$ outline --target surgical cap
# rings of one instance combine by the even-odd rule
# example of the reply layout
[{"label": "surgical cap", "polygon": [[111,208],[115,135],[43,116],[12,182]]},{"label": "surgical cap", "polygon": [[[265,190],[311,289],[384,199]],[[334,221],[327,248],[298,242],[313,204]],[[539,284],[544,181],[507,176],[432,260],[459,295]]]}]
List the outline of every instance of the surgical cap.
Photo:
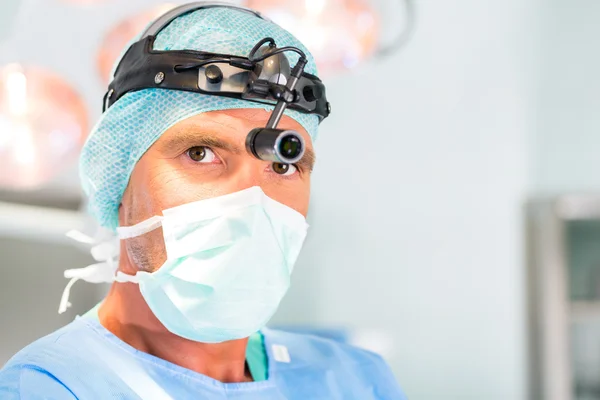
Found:
[{"label": "surgical cap", "polygon": [[[89,200],[88,205],[91,215],[104,227],[113,230],[118,226],[118,208],[134,167],[141,157],[164,132],[177,123],[192,116],[209,111],[248,108],[261,108],[272,111],[272,106],[231,98],[181,91],[151,88],[129,93],[118,100],[103,114],[91,133],[83,148],[80,158],[80,176],[83,188]],[[231,8],[217,7],[198,10],[178,17],[158,34],[154,46],[154,50],[197,50],[246,57],[257,42],[266,37],[272,37],[279,47],[294,46],[304,51],[310,61],[304,71],[317,76],[315,61],[306,48],[290,33],[273,23],[246,12]],[[317,135],[319,121],[317,116],[287,109],[286,114],[303,126],[314,141]],[[298,60],[298,55],[287,53],[292,66]]]}]

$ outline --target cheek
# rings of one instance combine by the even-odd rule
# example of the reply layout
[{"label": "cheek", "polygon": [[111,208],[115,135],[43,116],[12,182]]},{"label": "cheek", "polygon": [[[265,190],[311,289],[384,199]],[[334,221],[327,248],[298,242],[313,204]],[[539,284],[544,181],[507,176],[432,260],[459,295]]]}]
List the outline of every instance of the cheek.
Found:
[{"label": "cheek", "polygon": [[308,213],[310,198],[310,184],[307,184],[307,186],[304,192],[303,200],[301,205],[301,209],[297,210],[306,218]]},{"label": "cheek", "polygon": [[192,201],[202,194],[197,185],[192,184],[182,171],[172,167],[167,163],[161,163],[153,167],[145,169],[144,177],[136,182],[134,202],[138,203],[148,218],[155,215],[161,215],[163,210]]},{"label": "cheek", "polygon": [[219,196],[229,193],[228,186],[223,178],[216,170],[205,173],[195,173],[188,168],[182,168],[165,161],[163,164],[148,171],[148,182],[146,191],[149,202],[154,203],[153,210],[159,214],[165,209],[196,201]]},{"label": "cheek", "polygon": [[149,166],[147,162],[142,158],[136,166],[132,174],[127,188],[123,198],[123,212],[125,221],[127,226],[134,225],[155,215],[159,214],[162,209],[162,199],[161,192],[163,189],[157,178],[160,174],[158,170]]},{"label": "cheek", "polygon": [[262,188],[266,195],[280,203],[281,203],[293,209],[306,217],[308,212],[310,195],[310,184],[309,180],[299,182],[294,182],[293,186],[292,184],[263,185]]},{"label": "cheek", "polygon": [[[152,170],[141,160],[135,168],[123,198],[122,217],[124,226],[131,226],[141,222],[155,215],[160,215],[163,208],[163,188],[158,185]],[[166,252],[161,228],[155,230],[138,237],[125,240],[124,243],[130,264],[138,270],[150,272],[154,271],[162,265],[166,259]],[[134,274],[136,270],[128,272]]]},{"label": "cheek", "polygon": [[161,227],[142,236],[126,240],[125,244],[128,256],[131,264],[136,266],[138,270],[149,272],[154,272],[162,266],[166,260],[166,251]]}]

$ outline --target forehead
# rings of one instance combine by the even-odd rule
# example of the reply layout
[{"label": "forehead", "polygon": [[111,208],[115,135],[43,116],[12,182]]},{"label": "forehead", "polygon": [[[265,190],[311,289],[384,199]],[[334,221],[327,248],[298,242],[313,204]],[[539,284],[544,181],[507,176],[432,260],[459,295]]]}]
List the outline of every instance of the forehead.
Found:
[{"label": "forehead", "polygon": [[[218,134],[221,139],[233,141],[245,141],[247,134],[253,129],[259,127],[265,127],[271,115],[271,112],[263,109],[234,109],[232,110],[221,110],[202,113],[179,122],[170,128],[161,136],[157,142],[163,142],[181,134],[193,132]],[[278,129],[289,129],[297,131],[304,138],[308,148],[312,148],[312,139],[304,127],[292,118],[284,114],[278,126]]]}]

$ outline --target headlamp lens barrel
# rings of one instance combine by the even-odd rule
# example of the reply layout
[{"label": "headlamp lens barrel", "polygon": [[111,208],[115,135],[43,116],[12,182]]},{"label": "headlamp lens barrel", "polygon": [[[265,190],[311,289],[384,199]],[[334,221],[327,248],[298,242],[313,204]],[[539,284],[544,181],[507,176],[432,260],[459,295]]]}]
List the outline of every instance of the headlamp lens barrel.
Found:
[{"label": "headlamp lens barrel", "polygon": [[256,128],[249,132],[246,141],[246,147],[249,153],[262,160],[288,164],[292,164],[297,162],[303,157],[305,150],[305,143],[303,138],[298,132],[291,130],[287,130],[264,128]]}]

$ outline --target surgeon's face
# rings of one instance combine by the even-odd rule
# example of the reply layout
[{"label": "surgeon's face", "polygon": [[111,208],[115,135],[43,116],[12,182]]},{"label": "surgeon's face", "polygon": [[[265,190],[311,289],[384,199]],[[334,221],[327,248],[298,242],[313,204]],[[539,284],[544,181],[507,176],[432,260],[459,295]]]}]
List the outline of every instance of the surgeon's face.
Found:
[{"label": "surgeon's face", "polygon": [[[162,210],[187,203],[231,193],[259,185],[267,196],[294,209],[306,217],[310,192],[310,177],[314,159],[311,139],[302,126],[289,117],[284,116],[278,128],[295,130],[303,136],[307,146],[304,158],[297,165],[286,165],[262,161],[249,154],[245,148],[246,135],[254,128],[265,126],[271,113],[261,109],[239,109],[204,113],[182,121],[165,132],[161,137],[142,157],[135,167],[123,197],[119,213],[120,226],[131,226],[155,215],[162,215]],[[130,263],[137,268],[148,271],[155,271],[165,262],[166,256],[161,228],[140,237],[124,241]]]}]

